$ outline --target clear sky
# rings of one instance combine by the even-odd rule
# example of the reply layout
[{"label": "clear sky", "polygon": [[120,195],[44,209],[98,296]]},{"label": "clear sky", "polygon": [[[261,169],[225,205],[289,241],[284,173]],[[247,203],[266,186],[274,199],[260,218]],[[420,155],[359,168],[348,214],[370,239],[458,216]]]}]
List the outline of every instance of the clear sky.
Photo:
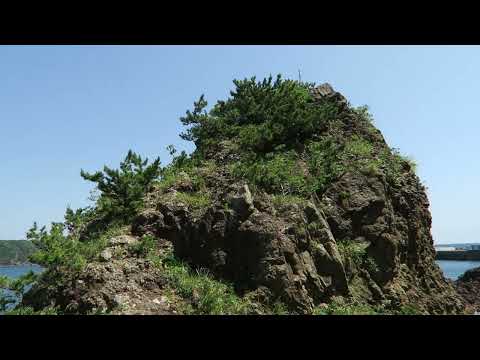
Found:
[{"label": "clear sky", "polygon": [[281,73],[286,77],[297,79],[300,68],[303,80],[317,83],[328,82],[347,97],[354,106],[367,104],[390,146],[397,147],[405,154],[413,156],[419,164],[418,174],[428,188],[433,220],[433,234],[435,243],[480,242],[478,214],[480,203],[480,173],[479,162],[480,46],[131,46],[0,46],[0,165],[0,239],[21,239],[34,220],[44,225],[52,221],[62,221],[67,204],[75,208],[86,205],[92,185],[79,177],[80,168],[93,172],[105,165],[116,166],[130,148],[150,158],[160,155],[163,165],[170,160],[165,146],[173,144],[180,150],[192,150],[192,146],[178,138],[181,126],[178,119],[203,92],[210,104],[226,97],[232,87],[232,79]]}]

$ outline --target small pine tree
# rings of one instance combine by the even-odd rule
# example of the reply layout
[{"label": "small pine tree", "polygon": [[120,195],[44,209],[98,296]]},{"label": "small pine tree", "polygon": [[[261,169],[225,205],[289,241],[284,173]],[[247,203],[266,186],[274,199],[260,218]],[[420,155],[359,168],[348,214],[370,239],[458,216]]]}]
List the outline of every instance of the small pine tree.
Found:
[{"label": "small pine tree", "polygon": [[142,199],[154,180],[157,179],[160,173],[160,159],[156,158],[153,163],[148,165],[148,159],[143,160],[140,156],[130,150],[124,160],[120,164],[120,169],[112,169],[106,166],[104,167],[103,171],[98,171],[92,174],[86,172],[81,169],[81,175],[84,179],[95,183],[100,193],[97,203],[97,212],[102,215],[107,219],[121,219],[126,223],[135,215],[142,204]]}]

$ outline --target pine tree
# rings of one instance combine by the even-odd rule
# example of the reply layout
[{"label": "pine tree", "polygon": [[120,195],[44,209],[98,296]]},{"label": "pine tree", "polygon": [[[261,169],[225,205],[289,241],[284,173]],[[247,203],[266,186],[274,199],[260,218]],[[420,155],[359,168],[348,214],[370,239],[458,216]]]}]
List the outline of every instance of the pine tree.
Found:
[{"label": "pine tree", "polygon": [[112,169],[106,166],[104,167],[103,171],[98,171],[92,174],[86,172],[81,169],[81,175],[84,179],[95,183],[100,193],[97,203],[97,213],[101,214],[107,219],[119,218],[127,222],[136,214],[142,203],[142,199],[154,180],[160,175],[160,159],[156,158],[153,163],[148,165],[148,159],[143,160],[140,156],[130,150],[124,160],[120,164],[120,169]]}]

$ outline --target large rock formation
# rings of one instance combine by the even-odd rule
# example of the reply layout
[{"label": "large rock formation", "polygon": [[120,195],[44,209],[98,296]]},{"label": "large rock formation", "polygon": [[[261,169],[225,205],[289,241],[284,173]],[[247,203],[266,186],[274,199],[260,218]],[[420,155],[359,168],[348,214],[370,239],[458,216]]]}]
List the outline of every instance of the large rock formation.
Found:
[{"label": "large rock formation", "polygon": [[[191,196],[200,196],[188,174],[183,173],[168,187],[160,187],[146,196],[144,209],[132,223],[133,236],[152,235],[163,243],[171,243],[176,257],[186,261],[194,267],[206,267],[218,278],[233,283],[237,292],[267,305],[282,301],[292,312],[309,313],[319,304],[326,303],[334,296],[371,304],[380,304],[388,309],[398,309],[405,305],[413,306],[422,312],[432,314],[461,313],[464,308],[462,301],[435,263],[433,243],[430,231],[431,219],[428,200],[424,188],[408,163],[403,161],[396,171],[394,180],[384,169],[365,171],[350,169],[332,181],[323,192],[313,192],[310,197],[283,196],[256,189],[245,179],[240,179],[232,174],[229,166],[239,159],[238,145],[233,141],[225,141],[211,151],[204,150],[204,163],[198,167],[197,173],[202,175],[204,187],[199,193],[209,193],[209,203],[199,205],[189,200]],[[366,140],[372,145],[375,159],[391,152],[379,131],[359,118],[358,113],[350,108],[346,99],[327,83],[311,91],[314,101],[320,104],[326,101],[335,103],[341,111],[335,124],[323,130],[322,136],[328,136],[340,143],[346,138],[354,135]],[[60,302],[66,306],[72,303],[81,308],[111,307],[115,297],[112,291],[106,291],[110,295],[88,297],[84,272],[81,284],[83,293],[63,291]],[[105,279],[90,286],[94,294],[105,294]],[[103,253],[103,261],[113,261],[110,253]],[[158,281],[151,277],[139,280],[151,284]],[[135,291],[142,294],[135,279]],[[122,275],[116,281],[129,280]],[[156,291],[150,290],[152,297],[157,297]],[[90,269],[96,277],[99,271]],[[107,271],[106,265],[100,265]]]},{"label": "large rock formation", "polygon": [[233,282],[239,292],[254,291],[265,301],[279,299],[297,309],[311,310],[315,303],[326,300],[328,296],[335,293],[348,294],[348,285],[342,261],[335,244],[335,240],[321,211],[312,202],[283,204],[276,207],[268,196],[252,198],[247,185],[243,184],[236,188],[234,184],[230,189],[230,195],[218,199],[228,199],[229,206],[226,210],[220,203],[208,208],[198,219],[194,219],[182,203],[159,199],[157,208],[155,212],[150,211],[140,216],[134,224],[133,231],[138,235],[149,233],[159,238],[165,238],[172,242],[177,256],[197,266],[206,267],[222,278]]},{"label": "large rock formation", "polygon": [[[214,195],[214,201],[202,214],[193,217],[187,206],[174,200],[175,186],[170,189],[171,193],[163,193],[151,201],[154,206],[138,217],[132,230],[138,235],[149,233],[172,242],[177,256],[196,266],[206,267],[222,278],[233,282],[240,293],[254,291],[264,301],[281,300],[297,311],[308,312],[317,304],[327,301],[333,295],[350,296],[354,295],[372,303],[383,303],[396,307],[406,304],[413,304],[426,313],[454,313],[463,311],[462,303],[435,263],[433,243],[430,231],[431,223],[428,200],[424,188],[408,164],[404,164],[396,185],[390,184],[383,173],[373,175],[360,172],[349,172],[331,184],[321,198],[313,195],[309,202],[297,198],[280,204],[274,197],[263,193],[252,196],[247,183],[235,181],[225,169],[230,159],[235,158],[235,151],[226,144],[221,150],[211,155],[212,159],[222,165],[218,171],[207,175],[207,185]],[[365,130],[347,106],[346,99],[327,84],[314,89],[313,94],[316,101],[332,100],[340,103],[342,110],[342,135],[359,134],[373,143],[377,151],[388,148],[380,132],[375,129]],[[339,251],[339,242],[343,244],[355,244],[365,249],[367,255],[358,263]]]}]

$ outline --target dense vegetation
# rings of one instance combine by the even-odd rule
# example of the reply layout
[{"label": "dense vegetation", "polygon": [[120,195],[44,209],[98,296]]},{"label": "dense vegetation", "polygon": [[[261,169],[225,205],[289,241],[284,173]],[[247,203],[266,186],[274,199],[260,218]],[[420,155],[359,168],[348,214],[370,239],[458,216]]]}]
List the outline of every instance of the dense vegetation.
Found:
[{"label": "dense vegetation", "polygon": [[[383,171],[393,183],[405,164],[414,167],[413,162],[403,157],[393,148],[393,152],[384,150],[377,154],[375,150],[375,143],[354,133],[348,138],[342,138],[340,129],[345,125],[337,103],[325,101],[321,104],[314,102],[310,92],[314,84],[282,79],[279,75],[274,82],[271,77],[260,82],[253,78],[234,82],[236,87],[227,101],[219,101],[209,112],[205,110],[208,104],[203,95],[195,102],[193,111],[189,111],[180,121],[189,128],[181,135],[184,139],[194,141],[197,148],[193,158],[198,160],[218,151],[225,144],[232,146],[239,155],[239,160],[231,166],[233,173],[239,177],[248,179],[251,184],[273,194],[293,194],[308,197],[315,192],[321,193],[333,181],[349,171],[362,171],[374,174]],[[352,111],[364,128],[360,130],[368,133],[374,131],[369,114],[366,107],[361,107]]]},{"label": "dense vegetation", "polygon": [[34,245],[30,241],[22,240],[0,240],[0,265],[5,265],[21,263],[28,261],[29,257],[36,249]]},{"label": "dense vegetation", "polygon": [[81,208],[74,211],[68,207],[66,211],[64,223],[52,223],[49,231],[45,226],[41,228],[35,223],[26,236],[39,250],[31,256],[33,261],[50,269],[60,270],[80,270],[103,249],[108,238],[122,232],[142,206],[142,199],[160,172],[160,162],[159,158],[150,164],[132,151],[129,151],[125,159],[120,164],[120,169],[111,169],[105,166],[104,170],[90,174],[82,170],[80,175],[85,179],[95,183],[99,194],[94,200],[94,205],[86,208]]},{"label": "dense vegetation", "polygon": [[[116,234],[127,232],[132,220],[144,206],[145,196],[153,189],[164,191],[174,184],[188,179],[190,192],[176,192],[176,199],[195,209],[206,207],[212,201],[205,187],[204,172],[220,166],[225,167],[234,178],[247,180],[254,192],[263,192],[281,198],[309,199],[313,196],[320,197],[332,182],[349,172],[360,171],[374,175],[383,173],[394,187],[400,173],[414,164],[394,151],[378,151],[375,137],[352,135],[344,138],[338,135],[345,124],[338,106],[335,102],[316,103],[310,93],[315,84],[282,79],[279,75],[274,81],[272,77],[259,82],[254,78],[234,81],[235,87],[227,101],[219,101],[207,112],[207,102],[203,95],[180,121],[187,129],[180,135],[183,139],[195,142],[196,150],[190,156],[183,152],[177,156],[174,147],[169,147],[173,160],[167,167],[161,167],[159,158],[150,163],[130,150],[118,169],[107,168],[93,173],[81,171],[82,178],[95,184],[98,193],[91,206],[75,210],[67,209],[64,222],[51,224],[50,229],[33,225],[26,237],[39,249],[30,259],[48,269],[44,276],[59,276],[68,271],[80,271],[104,249],[107,239]],[[172,283],[181,295],[188,298],[199,292],[201,298],[195,308],[188,309],[188,313],[247,313],[250,305],[235,294],[231,286],[220,283],[204,272],[197,272],[172,257],[160,259],[151,254],[152,243],[143,243],[135,252],[160,264],[165,268]],[[366,107],[351,110],[366,135],[374,130]],[[220,164],[212,154],[217,154],[227,147],[236,155],[235,161]],[[368,261],[364,254],[344,244],[340,248],[355,261]],[[347,304],[335,308],[319,309],[317,313],[349,312]],[[8,282],[3,278],[3,287],[18,289],[21,285]],[[27,277],[22,285],[34,281],[33,277]],[[280,304],[275,312],[283,312]]]}]

